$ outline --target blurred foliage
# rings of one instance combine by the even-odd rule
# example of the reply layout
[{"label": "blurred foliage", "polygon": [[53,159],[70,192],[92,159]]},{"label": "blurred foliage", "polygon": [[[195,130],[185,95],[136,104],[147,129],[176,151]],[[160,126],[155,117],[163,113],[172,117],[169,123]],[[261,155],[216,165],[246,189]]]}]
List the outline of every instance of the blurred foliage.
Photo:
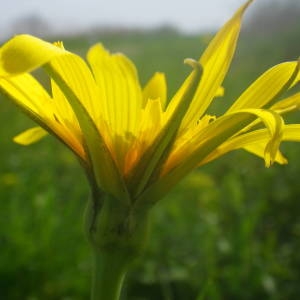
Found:
[{"label": "blurred foliage", "polygon": [[[128,278],[123,298],[132,300],[247,299],[298,299],[300,295],[299,281],[300,277],[300,186],[298,182],[300,145],[288,144],[282,147],[291,164],[264,169],[264,161],[243,152],[233,153],[196,171],[189,176],[155,207],[152,213],[152,233],[146,253],[136,264]],[[10,138],[33,124],[9,102],[1,98],[0,121],[1,146],[0,151],[0,294],[1,299],[50,300],[75,300],[88,299],[90,280],[90,252],[82,228],[83,219],[82,215],[89,192],[87,183],[75,159],[69,151],[50,137],[35,145],[25,148],[13,143]],[[83,55],[90,45],[101,40],[111,51],[122,51],[134,60],[140,72],[142,84],[156,71],[166,72],[171,96],[189,70],[181,63],[185,57],[198,57],[211,36],[184,36],[170,30],[151,32],[106,33],[65,38],[65,47]],[[215,101],[212,109],[222,112],[242,90],[264,70],[277,62],[298,57],[300,48],[299,29],[292,28],[293,36],[289,34],[290,43],[285,36],[268,35],[263,39],[250,30],[243,34],[233,66],[225,84],[226,96]],[[298,111],[292,118],[300,118]]]}]

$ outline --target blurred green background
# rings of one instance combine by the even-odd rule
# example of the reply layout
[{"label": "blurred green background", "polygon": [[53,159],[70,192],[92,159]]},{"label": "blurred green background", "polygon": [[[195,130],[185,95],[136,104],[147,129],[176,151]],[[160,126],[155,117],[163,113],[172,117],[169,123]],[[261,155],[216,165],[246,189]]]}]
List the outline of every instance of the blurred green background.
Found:
[{"label": "blurred green background", "polygon": [[[238,299],[300,299],[300,186],[299,182],[300,164],[300,144],[284,144],[282,148],[290,163],[284,166],[276,165],[266,170],[263,161],[242,151],[232,153],[194,172],[154,208],[152,215],[152,233],[145,256],[136,263],[126,282],[123,299],[141,300]],[[12,143],[11,137],[33,124],[9,102],[1,97],[0,102],[0,141],[0,299],[53,300],[89,299],[91,256],[83,231],[83,213],[89,192],[87,183],[80,168],[72,154],[51,137],[27,148]],[[297,58],[300,54],[300,7],[287,6],[286,10],[258,10],[246,25],[241,37],[237,53],[225,83],[226,93],[224,98],[215,100],[212,110],[218,115],[262,72],[276,63]],[[63,38],[66,48],[83,55],[93,43],[100,41],[110,50],[124,52],[137,64],[142,84],[157,70],[167,73],[170,97],[180,84],[189,69],[181,63],[185,57],[198,58],[210,39],[211,35],[183,35],[168,26],[156,30],[129,32],[103,32]],[[297,111],[291,118],[300,119],[300,115]]]}]

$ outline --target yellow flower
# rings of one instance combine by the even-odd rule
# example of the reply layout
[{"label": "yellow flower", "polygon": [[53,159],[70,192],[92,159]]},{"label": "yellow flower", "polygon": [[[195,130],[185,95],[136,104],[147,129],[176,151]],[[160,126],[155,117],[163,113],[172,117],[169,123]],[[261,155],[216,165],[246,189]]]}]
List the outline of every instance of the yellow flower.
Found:
[{"label": "yellow flower", "polygon": [[[99,44],[92,47],[87,54],[87,63],[80,57],[64,49],[61,43],[52,44],[28,35],[15,36],[0,48],[0,90],[14,102],[40,126],[28,130],[14,138],[16,142],[26,145],[37,141],[49,132],[54,135],[75,153],[83,166],[92,185],[128,204],[152,205],[180,180],[193,169],[219,157],[230,151],[242,148],[264,158],[267,166],[275,161],[285,164],[286,160],[279,151],[280,142],[284,140],[300,141],[300,124],[285,125],[282,117],[284,113],[298,108],[300,101],[300,93],[295,94],[274,104],[275,100],[299,81],[299,62],[295,61],[279,64],[267,71],[247,89],[222,116],[212,116],[206,114],[207,109],[215,97],[222,93],[222,84],[234,54],[244,12],[252,1],[247,1],[217,34],[198,61],[187,59],[186,63],[192,67],[192,72],[170,100],[166,96],[167,89],[164,74],[156,73],[145,86],[141,87],[135,67],[131,61],[122,54],[111,54]],[[29,73],[41,65],[51,78],[51,92],[49,92]]]}]

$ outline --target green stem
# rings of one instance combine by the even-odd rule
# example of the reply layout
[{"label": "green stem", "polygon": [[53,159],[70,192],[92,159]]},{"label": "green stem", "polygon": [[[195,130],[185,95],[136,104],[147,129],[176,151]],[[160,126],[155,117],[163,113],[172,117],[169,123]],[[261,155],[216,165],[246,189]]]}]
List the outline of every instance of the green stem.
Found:
[{"label": "green stem", "polygon": [[134,260],[139,257],[145,246],[148,234],[148,219],[146,213],[138,212],[132,206],[128,206],[109,195],[100,193],[96,191],[87,206],[86,217],[86,231],[88,239],[92,247],[94,255],[94,265],[91,300],[119,300],[121,289],[126,272]]},{"label": "green stem", "polygon": [[92,285],[91,300],[119,300],[120,295],[122,286],[127,269],[129,264],[126,259],[122,256],[122,253],[112,252],[98,253],[100,252],[94,252],[94,268],[93,272]]}]

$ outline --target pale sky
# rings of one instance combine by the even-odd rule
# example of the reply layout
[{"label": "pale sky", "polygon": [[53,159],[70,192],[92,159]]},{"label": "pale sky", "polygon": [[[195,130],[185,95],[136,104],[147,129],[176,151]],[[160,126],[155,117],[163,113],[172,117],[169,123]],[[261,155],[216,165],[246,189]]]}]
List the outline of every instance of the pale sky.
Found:
[{"label": "pale sky", "polygon": [[[193,32],[208,29],[216,29],[224,23],[245,0],[156,0],[81,0],[0,0],[2,13],[0,20],[0,36],[15,34],[12,24],[18,19],[28,16],[37,16],[41,17],[48,23],[57,30],[63,30],[71,28],[78,28],[87,27],[95,25],[102,25],[150,27],[158,26],[162,24],[171,24],[184,31],[189,32]],[[258,0],[258,2],[268,0]]]}]

